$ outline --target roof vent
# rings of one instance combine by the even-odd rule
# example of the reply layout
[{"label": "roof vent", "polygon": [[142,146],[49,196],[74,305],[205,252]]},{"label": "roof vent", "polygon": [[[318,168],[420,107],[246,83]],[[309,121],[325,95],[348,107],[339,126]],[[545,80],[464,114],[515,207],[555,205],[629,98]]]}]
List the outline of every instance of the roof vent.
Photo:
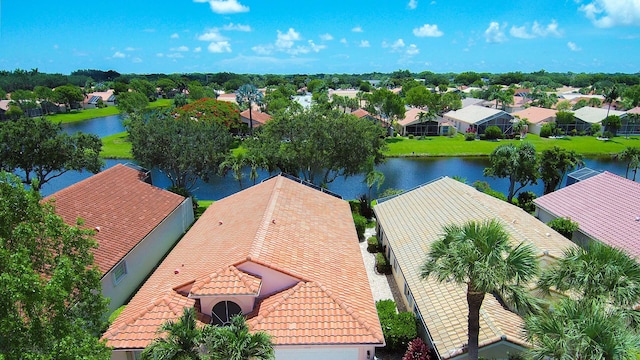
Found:
[{"label": "roof vent", "polygon": [[178,268],[177,267],[174,271],[174,274],[179,274],[180,273],[180,269]]},{"label": "roof vent", "polygon": [[640,221],[640,216],[636,216],[635,219],[636,222]]},{"label": "roof vent", "polygon": [[98,233],[99,232],[101,231],[101,227],[100,226],[96,226],[95,229]]},{"label": "roof vent", "polygon": [[223,223],[223,222],[221,219],[219,222],[219,225],[222,225]]}]

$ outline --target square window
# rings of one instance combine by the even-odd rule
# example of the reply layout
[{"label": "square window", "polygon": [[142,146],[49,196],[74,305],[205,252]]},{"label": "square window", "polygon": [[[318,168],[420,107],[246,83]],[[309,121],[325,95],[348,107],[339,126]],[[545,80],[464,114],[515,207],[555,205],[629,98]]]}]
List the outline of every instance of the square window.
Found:
[{"label": "square window", "polygon": [[117,285],[127,274],[127,269],[126,262],[123,260],[113,268],[113,275],[114,283]]}]

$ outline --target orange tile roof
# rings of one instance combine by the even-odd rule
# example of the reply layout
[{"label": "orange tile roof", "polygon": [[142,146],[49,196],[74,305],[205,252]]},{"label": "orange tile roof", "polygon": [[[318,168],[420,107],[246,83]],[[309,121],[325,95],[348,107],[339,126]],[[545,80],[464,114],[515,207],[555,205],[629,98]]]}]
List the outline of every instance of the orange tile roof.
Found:
[{"label": "orange tile roof", "polygon": [[53,201],[57,214],[61,216],[66,223],[75,225],[78,218],[84,219],[83,228],[96,229],[95,238],[99,246],[94,252],[94,259],[101,272],[105,274],[142,240],[183,202],[185,198],[142,181],[142,172],[121,164],[118,164],[110,168],[46,197],[43,201]]},{"label": "orange tile roof", "polygon": [[517,112],[512,113],[513,116],[518,117],[522,119],[526,118],[529,122],[533,124],[537,124],[543,122],[551,122],[555,121],[557,111],[553,109],[542,108],[533,106]]},{"label": "orange tile roof", "polygon": [[419,116],[422,112],[426,114],[428,112],[424,110],[419,108],[409,108],[405,113],[404,118],[398,120],[398,123],[403,126],[407,126],[419,121]]},{"label": "orange tile roof", "polygon": [[258,295],[262,281],[260,277],[243,272],[232,266],[228,266],[219,270],[213,274],[205,276],[195,281],[190,291],[191,295],[198,296],[231,295]]},{"label": "orange tile roof", "polygon": [[[296,323],[303,328],[312,326],[309,319],[299,312],[283,321],[279,314],[294,305],[311,313],[325,313],[328,317],[322,325],[323,329],[336,335],[330,336],[308,332],[286,341],[290,344],[339,344],[367,342],[382,345],[384,341],[360,251],[349,205],[344,201],[283,177],[279,176],[213,203],[163,261],[131,300],[125,309],[104,335],[108,345],[119,349],[142,348],[150,342],[150,338],[135,329],[140,321],[148,321],[157,327],[164,321],[174,318],[172,313],[159,311],[157,318],[149,315],[149,304],[175,304],[176,289],[183,290],[221,269],[246,263],[260,264],[294,277],[296,284],[289,290],[297,295],[285,298],[287,290],[260,299],[260,304],[250,316],[249,324],[268,331],[282,343],[286,342],[282,334],[290,334],[289,324]],[[345,314],[350,315],[358,326],[345,330]],[[193,306],[192,301],[181,306]]]},{"label": "orange tile roof", "polygon": [[[272,119],[272,116],[266,113],[261,112],[253,110],[252,109],[251,116],[251,117],[253,121],[253,126],[256,127],[263,125],[268,121]],[[240,116],[248,120],[250,115],[249,113],[249,109],[246,110],[240,113]]]}]

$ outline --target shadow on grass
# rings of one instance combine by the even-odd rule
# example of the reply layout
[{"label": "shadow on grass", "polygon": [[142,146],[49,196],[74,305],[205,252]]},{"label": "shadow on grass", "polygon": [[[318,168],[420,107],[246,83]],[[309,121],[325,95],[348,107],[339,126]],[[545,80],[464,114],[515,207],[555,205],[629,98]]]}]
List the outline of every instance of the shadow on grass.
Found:
[{"label": "shadow on grass", "polygon": [[400,142],[404,140],[403,138],[393,137],[395,138],[387,138],[385,141],[388,143],[395,143]]}]

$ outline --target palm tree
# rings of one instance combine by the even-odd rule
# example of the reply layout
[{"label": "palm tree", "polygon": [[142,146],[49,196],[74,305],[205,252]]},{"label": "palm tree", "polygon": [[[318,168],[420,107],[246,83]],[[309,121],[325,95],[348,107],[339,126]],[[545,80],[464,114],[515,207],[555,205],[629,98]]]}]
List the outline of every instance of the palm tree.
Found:
[{"label": "palm tree", "polygon": [[249,123],[250,130],[250,134],[253,134],[252,106],[254,104],[261,105],[263,101],[263,94],[254,86],[250,84],[245,84],[240,86],[236,92],[236,100],[241,107],[245,104],[249,105],[248,106],[249,112],[250,118],[249,116],[250,124]]},{"label": "palm tree", "polygon": [[612,103],[619,97],[619,93],[618,88],[616,84],[614,84],[606,91],[605,98],[605,102],[608,102],[608,106],[607,113],[605,118],[609,117],[609,113]]},{"label": "palm tree", "polygon": [[[602,106],[602,101],[598,98],[592,97],[594,98],[590,98],[587,103],[589,105],[587,106],[598,108]],[[573,109],[576,110],[576,108]]]},{"label": "palm tree", "polygon": [[242,180],[244,176],[243,170],[244,166],[248,164],[247,158],[241,153],[235,154],[231,153],[219,166],[220,174],[224,177],[229,171],[233,172],[234,179],[238,181],[241,190],[243,189]]},{"label": "palm tree", "polygon": [[367,185],[369,191],[368,194],[368,199],[371,199],[371,191],[373,186],[377,184],[377,192],[385,180],[385,175],[380,171],[376,169],[373,158],[370,158],[366,166],[366,172],[364,181]]},{"label": "palm tree", "polygon": [[432,244],[426,262],[422,265],[420,274],[423,279],[433,276],[439,283],[451,281],[467,287],[466,293],[468,308],[468,359],[477,360],[480,323],[480,309],[486,293],[494,293],[500,295],[505,302],[513,306],[516,311],[524,313],[537,309],[537,302],[529,296],[524,286],[538,274],[538,264],[532,247],[521,243],[515,247],[511,246],[508,234],[500,221],[494,219],[482,222],[470,221],[461,225],[453,224],[444,227],[444,236]]},{"label": "palm tree", "polygon": [[632,180],[635,181],[637,172],[640,165],[640,148],[636,147],[627,147],[626,149],[617,155],[618,158],[627,162],[625,177],[628,179],[630,169],[633,173],[633,177]]},{"label": "palm tree", "polygon": [[166,333],[166,336],[160,337],[156,339],[148,346],[144,350],[141,355],[143,359],[163,360],[180,359],[200,359],[200,341],[202,337],[202,330],[197,326],[195,309],[191,307],[183,309],[185,310],[177,322],[168,321],[161,326],[158,331],[160,333]]},{"label": "palm tree", "polygon": [[274,355],[273,346],[270,335],[264,332],[250,333],[244,317],[241,315],[236,315],[231,319],[231,323],[227,326],[217,326],[206,328],[204,336],[204,354],[203,358],[213,360],[265,360],[274,359]]}]

